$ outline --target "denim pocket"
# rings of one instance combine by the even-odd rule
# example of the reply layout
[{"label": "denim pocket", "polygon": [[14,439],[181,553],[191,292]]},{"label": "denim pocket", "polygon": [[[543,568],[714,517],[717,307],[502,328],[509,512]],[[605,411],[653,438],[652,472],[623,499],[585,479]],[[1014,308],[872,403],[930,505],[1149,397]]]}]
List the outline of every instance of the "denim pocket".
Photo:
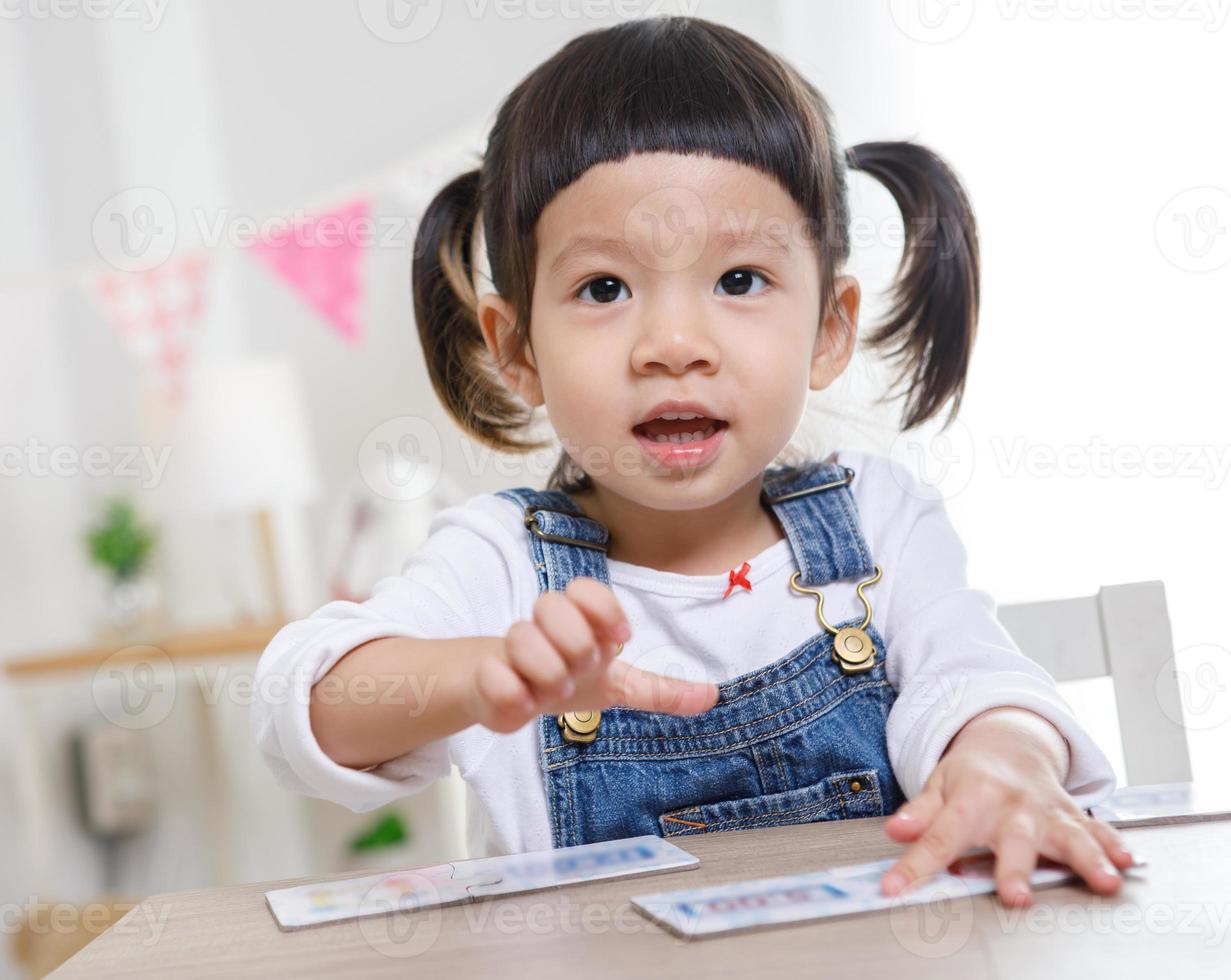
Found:
[{"label": "denim pocket", "polygon": [[695,805],[663,813],[658,818],[663,837],[691,835],[712,832],[790,825],[827,820],[880,816],[884,814],[877,770],[871,768],[835,773],[814,784],[778,793]]}]

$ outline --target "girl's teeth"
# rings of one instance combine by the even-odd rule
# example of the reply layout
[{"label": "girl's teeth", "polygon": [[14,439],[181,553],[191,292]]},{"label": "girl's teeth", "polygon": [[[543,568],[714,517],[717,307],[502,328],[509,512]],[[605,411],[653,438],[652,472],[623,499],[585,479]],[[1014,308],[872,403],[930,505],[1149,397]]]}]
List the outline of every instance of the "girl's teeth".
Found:
[{"label": "girl's teeth", "polygon": [[660,435],[656,437],[654,441],[661,443],[669,442],[672,443],[687,443],[693,441],[701,441],[713,435],[716,429],[713,425],[703,432],[699,431],[691,433],[680,433],[672,435]]}]

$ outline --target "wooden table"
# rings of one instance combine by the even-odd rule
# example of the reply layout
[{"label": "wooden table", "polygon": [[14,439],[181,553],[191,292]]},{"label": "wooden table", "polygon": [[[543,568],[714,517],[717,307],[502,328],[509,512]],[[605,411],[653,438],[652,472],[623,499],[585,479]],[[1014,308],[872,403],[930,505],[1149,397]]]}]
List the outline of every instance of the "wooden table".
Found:
[{"label": "wooden table", "polygon": [[1077,885],[1037,891],[1032,909],[1008,910],[992,895],[713,939],[682,941],[639,915],[627,902],[633,894],[795,872],[895,855],[903,848],[884,836],[881,817],[678,838],[676,842],[702,860],[698,870],[575,886],[555,891],[338,923],[287,933],[279,932],[264,902],[263,892],[309,879],[180,892],[150,897],[51,975],[58,980],[95,977],[446,977],[461,980],[484,976],[585,979],[596,976],[695,978],[779,975],[872,978],[1097,978],[1168,980],[1231,976],[1231,820],[1135,828],[1121,831],[1139,858],[1148,862],[1147,881],[1126,881],[1118,895],[1103,898]]}]

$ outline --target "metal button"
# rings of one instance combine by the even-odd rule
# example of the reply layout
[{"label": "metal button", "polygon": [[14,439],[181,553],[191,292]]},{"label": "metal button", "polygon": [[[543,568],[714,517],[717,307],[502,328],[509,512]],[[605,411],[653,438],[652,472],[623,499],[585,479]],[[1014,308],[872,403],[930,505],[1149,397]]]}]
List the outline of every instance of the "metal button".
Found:
[{"label": "metal button", "polygon": [[851,792],[858,792],[862,790],[862,784],[860,780],[856,779],[849,780],[849,788]]},{"label": "metal button", "polygon": [[567,711],[556,719],[565,741],[574,742],[593,742],[596,738],[601,718],[601,712],[593,710]]}]

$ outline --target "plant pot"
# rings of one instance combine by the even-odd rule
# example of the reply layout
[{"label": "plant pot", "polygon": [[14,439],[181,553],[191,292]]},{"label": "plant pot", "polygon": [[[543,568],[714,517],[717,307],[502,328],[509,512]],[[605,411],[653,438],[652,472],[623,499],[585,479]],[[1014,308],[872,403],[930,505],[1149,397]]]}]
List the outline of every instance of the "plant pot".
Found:
[{"label": "plant pot", "polygon": [[161,593],[154,580],[142,577],[111,580],[106,591],[102,631],[108,638],[121,639],[146,634],[157,628],[161,609]]}]

